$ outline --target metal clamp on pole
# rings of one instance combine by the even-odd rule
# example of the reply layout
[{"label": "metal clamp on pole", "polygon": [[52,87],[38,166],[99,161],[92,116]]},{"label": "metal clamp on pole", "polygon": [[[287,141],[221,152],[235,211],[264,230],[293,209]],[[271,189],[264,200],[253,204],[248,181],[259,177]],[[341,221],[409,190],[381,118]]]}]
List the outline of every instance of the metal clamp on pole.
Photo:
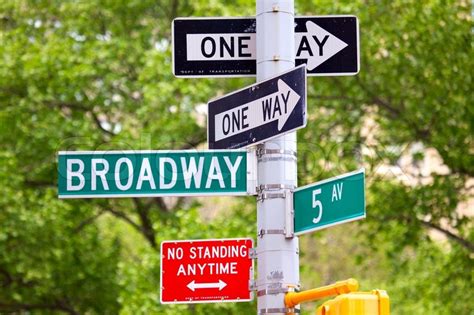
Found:
[{"label": "metal clamp on pole", "polygon": [[262,201],[262,202],[266,199],[272,199],[283,198],[283,200],[286,196],[285,193],[262,193],[258,195],[257,200],[258,201]]},{"label": "metal clamp on pole", "polygon": [[258,187],[258,192],[268,191],[273,190],[280,190],[285,189],[294,190],[295,186],[293,185],[275,184],[263,184],[259,186]]},{"label": "metal clamp on pole", "polygon": [[257,291],[257,296],[272,295],[278,294],[281,293],[286,293],[290,292],[290,289],[286,287],[281,287],[283,288],[275,288],[273,289],[269,288]]},{"label": "metal clamp on pole", "polygon": [[257,236],[260,237],[264,236],[262,235],[271,234],[279,234],[286,235],[285,230],[277,229],[270,229],[266,230],[262,229],[258,232]]},{"label": "metal clamp on pole", "polygon": [[351,278],[351,279],[336,282],[336,283],[326,286],[309,290],[298,292],[288,292],[285,296],[285,305],[288,307],[293,307],[303,302],[311,301],[331,296],[343,294],[352,292],[357,291],[359,286],[357,280]]},{"label": "metal clamp on pole", "polygon": [[270,155],[274,154],[287,155],[296,157],[297,155],[297,153],[296,152],[292,150],[276,149],[264,149],[263,147],[259,147],[256,151],[257,157],[259,157],[259,158],[265,155]]},{"label": "metal clamp on pole", "polygon": [[250,281],[249,279],[249,291],[256,291],[257,289],[257,285],[255,280],[251,279]]},{"label": "metal clamp on pole", "polygon": [[274,161],[296,161],[297,159],[297,155],[295,151],[291,150],[268,149],[267,149],[258,149],[257,152],[257,159],[259,162]]},{"label": "metal clamp on pole", "polygon": [[256,248],[250,248],[249,251],[249,259],[257,259],[257,252]]}]

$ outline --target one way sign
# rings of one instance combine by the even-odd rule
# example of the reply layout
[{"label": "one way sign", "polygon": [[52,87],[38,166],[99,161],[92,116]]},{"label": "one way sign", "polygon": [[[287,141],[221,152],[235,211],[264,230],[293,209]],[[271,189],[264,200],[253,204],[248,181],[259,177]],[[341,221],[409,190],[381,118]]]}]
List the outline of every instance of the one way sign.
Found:
[{"label": "one way sign", "polygon": [[305,66],[301,65],[278,76],[250,86],[212,101],[208,103],[208,140],[210,149],[234,149],[258,143],[279,135],[306,126],[306,75]]},{"label": "one way sign", "polygon": [[[179,77],[221,77],[254,76],[256,72],[256,18],[178,18],[173,21],[173,73]],[[359,72],[359,40],[358,21],[355,16],[311,16],[309,17],[295,17],[295,51],[296,65],[307,64],[307,74],[311,76],[354,75]]]}]

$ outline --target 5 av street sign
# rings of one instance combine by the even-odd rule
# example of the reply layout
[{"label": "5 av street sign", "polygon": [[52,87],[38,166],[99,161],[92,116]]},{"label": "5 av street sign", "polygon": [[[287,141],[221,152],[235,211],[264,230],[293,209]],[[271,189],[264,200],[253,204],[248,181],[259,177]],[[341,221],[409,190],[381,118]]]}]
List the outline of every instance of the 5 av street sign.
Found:
[{"label": "5 av street sign", "polygon": [[[173,47],[173,73],[179,77],[221,77],[252,76],[256,75],[256,18],[179,18],[174,20],[172,25]],[[295,17],[295,43],[296,65],[307,64],[307,74],[311,76],[354,75],[359,72],[359,33],[357,16],[310,16],[308,17]]]},{"label": "5 av street sign", "polygon": [[200,303],[250,301],[252,297],[249,288],[249,281],[252,277],[253,265],[249,252],[253,245],[252,240],[247,238],[239,239],[190,240],[182,241],[166,241],[161,243],[161,303]]},{"label": "5 av street sign", "polygon": [[164,196],[200,195],[245,195],[250,193],[255,184],[248,184],[248,180],[254,180],[253,155],[243,150],[226,150],[204,151],[188,150],[190,151],[93,151],[59,152],[58,159],[58,192],[60,198],[91,198],[114,197],[141,197]]},{"label": "5 av street sign", "polygon": [[298,235],[325,228],[330,226],[365,218],[365,173],[363,169],[357,171],[338,176],[296,189],[293,196],[294,214],[294,232]]},{"label": "5 av street sign", "polygon": [[229,94],[208,103],[208,141],[210,149],[222,149],[239,148],[258,143],[302,127],[306,126],[306,76],[304,64],[289,71],[267,80],[250,86],[238,91]]}]

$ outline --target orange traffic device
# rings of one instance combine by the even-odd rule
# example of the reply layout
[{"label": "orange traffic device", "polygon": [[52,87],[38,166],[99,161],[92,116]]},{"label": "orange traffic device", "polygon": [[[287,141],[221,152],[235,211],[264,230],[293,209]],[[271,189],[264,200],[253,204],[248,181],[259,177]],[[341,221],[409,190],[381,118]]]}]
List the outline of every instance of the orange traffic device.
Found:
[{"label": "orange traffic device", "polygon": [[291,308],[303,302],[311,301],[336,295],[353,292],[358,289],[358,284],[357,280],[351,278],[351,279],[336,282],[336,283],[322,287],[304,291],[298,292],[290,292],[286,294],[285,298],[285,302],[286,306]]},{"label": "orange traffic device", "polygon": [[389,298],[385,290],[374,290],[370,292],[354,292],[340,295],[333,299],[326,302],[317,309],[316,315],[390,315]]}]

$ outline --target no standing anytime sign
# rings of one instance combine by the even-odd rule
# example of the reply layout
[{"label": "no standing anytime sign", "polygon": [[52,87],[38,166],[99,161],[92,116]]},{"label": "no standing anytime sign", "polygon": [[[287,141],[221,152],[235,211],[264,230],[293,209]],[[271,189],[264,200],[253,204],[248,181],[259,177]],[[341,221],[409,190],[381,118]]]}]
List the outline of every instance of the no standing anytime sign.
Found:
[{"label": "no standing anytime sign", "polygon": [[249,285],[253,269],[253,263],[249,256],[249,251],[253,245],[252,239],[242,238],[238,239],[198,240],[174,241],[166,241],[161,243],[161,303],[196,303],[250,301],[252,298]]}]

